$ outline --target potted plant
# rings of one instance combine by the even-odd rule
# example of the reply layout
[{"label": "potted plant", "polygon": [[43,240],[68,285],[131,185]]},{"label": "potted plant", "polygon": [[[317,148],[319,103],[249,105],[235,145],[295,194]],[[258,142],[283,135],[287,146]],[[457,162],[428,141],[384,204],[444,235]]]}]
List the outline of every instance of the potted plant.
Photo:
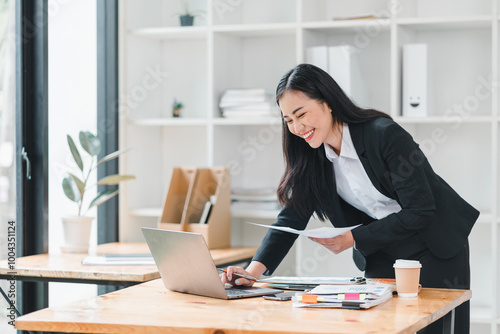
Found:
[{"label": "potted plant", "polygon": [[188,0],[184,0],[181,2],[183,9],[182,7],[182,12],[178,13],[180,20],[181,27],[182,26],[193,26],[195,17],[200,15],[204,13],[204,11],[202,10],[190,10],[189,6],[189,2]]},{"label": "potted plant", "polygon": [[175,117],[180,117],[181,111],[184,106],[182,103],[182,102],[177,101],[174,97],[174,100],[172,106],[172,116]]},{"label": "potted plant", "polygon": [[[62,181],[62,185],[63,191],[67,198],[78,204],[78,214],[74,216],[68,216],[62,217],[65,243],[61,248],[66,252],[88,252],[90,232],[93,217],[89,217],[85,216],[87,211],[104,203],[118,194],[118,189],[105,190],[98,193],[89,203],[86,211],[82,214],[83,203],[89,200],[86,198],[87,190],[94,185],[89,185],[91,173],[100,165],[116,158],[127,150],[120,150],[107,155],[97,162],[97,157],[101,150],[101,142],[95,135],[87,131],[80,131],[79,136],[79,142],[86,154],[90,156],[90,161],[85,164],[80,152],[71,136],[67,134],[67,141],[72,156],[82,176],[77,176],[70,172]],[[136,178],[131,175],[122,175],[116,174],[107,176],[98,181],[96,185],[116,185],[120,182]]]}]

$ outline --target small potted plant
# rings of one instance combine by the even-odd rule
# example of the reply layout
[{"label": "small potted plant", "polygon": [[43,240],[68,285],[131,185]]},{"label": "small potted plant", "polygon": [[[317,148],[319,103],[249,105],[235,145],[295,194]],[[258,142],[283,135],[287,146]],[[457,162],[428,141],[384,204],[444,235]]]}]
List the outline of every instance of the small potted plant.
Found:
[{"label": "small potted plant", "polygon": [[195,17],[200,15],[204,13],[204,11],[202,10],[190,10],[189,5],[189,0],[183,0],[184,1],[181,1],[182,7],[182,12],[178,13],[180,20],[181,27],[182,26],[193,26]]},{"label": "small potted plant", "polygon": [[[82,148],[90,157],[90,161],[85,165],[80,152],[71,136],[67,134],[67,140],[71,154],[81,174],[80,177],[70,172],[62,181],[62,185],[63,191],[67,198],[78,204],[78,214],[75,216],[68,216],[62,217],[65,244],[60,248],[66,252],[88,252],[90,232],[93,217],[89,217],[85,216],[87,211],[104,203],[118,194],[119,189],[105,190],[100,192],[90,201],[86,212],[82,216],[82,211],[84,200],[88,201],[85,196],[89,188],[94,185],[89,185],[91,173],[100,165],[116,158],[121,154],[127,151],[127,149],[117,151],[107,155],[97,162],[97,157],[101,150],[101,142],[95,135],[87,131],[80,131],[79,136],[79,141]],[[135,177],[131,175],[122,175],[116,174],[107,176],[98,181],[96,185],[116,185],[123,181],[134,179]]]},{"label": "small potted plant", "polygon": [[178,102],[174,97],[174,100],[172,106],[172,116],[175,117],[180,117],[181,111],[184,106],[182,103],[183,102]]}]

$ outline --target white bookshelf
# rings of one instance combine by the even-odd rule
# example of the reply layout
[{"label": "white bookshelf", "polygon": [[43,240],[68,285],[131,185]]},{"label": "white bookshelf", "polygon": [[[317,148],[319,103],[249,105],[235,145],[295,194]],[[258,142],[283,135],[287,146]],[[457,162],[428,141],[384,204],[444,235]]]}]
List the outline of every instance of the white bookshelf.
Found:
[{"label": "white bookshelf", "polygon": [[[384,0],[258,0],[246,1],[190,0],[191,9],[204,9],[205,14],[196,18],[194,27],[180,27],[175,13],[180,12],[180,1],[149,0],[145,1],[129,0],[120,3],[120,146],[134,149],[120,160],[120,170],[136,175],[138,180],[122,185],[120,200],[120,240],[141,240],[140,226],[155,226],[174,166],[228,166],[232,173],[232,184],[237,187],[277,187],[283,168],[280,117],[229,119],[220,117],[218,106],[219,95],[227,88],[265,88],[273,91],[282,75],[295,65],[305,61],[305,50],[312,46],[354,45],[369,93],[370,106],[386,112],[411,133],[427,155],[434,169],[469,202],[481,211],[481,216],[470,237],[473,298],[471,302],[472,333],[498,333],[500,324],[499,293],[500,276],[499,255],[500,223],[499,152],[500,136],[498,132],[500,119],[498,95],[499,65],[499,0],[388,1]],[[428,47],[429,85],[432,93],[429,99],[429,116],[424,118],[406,118],[401,116],[401,47],[407,43],[426,43]],[[243,221],[273,222],[277,212],[255,211],[232,212],[232,242],[257,245],[262,235],[261,231],[256,232]],[[377,13],[384,18],[360,20],[333,20],[333,16],[350,16],[359,13]],[[175,97],[186,105],[180,118],[172,118],[171,105]],[[297,266],[305,259],[304,247],[297,247]],[[227,11],[221,10],[221,1]]]}]

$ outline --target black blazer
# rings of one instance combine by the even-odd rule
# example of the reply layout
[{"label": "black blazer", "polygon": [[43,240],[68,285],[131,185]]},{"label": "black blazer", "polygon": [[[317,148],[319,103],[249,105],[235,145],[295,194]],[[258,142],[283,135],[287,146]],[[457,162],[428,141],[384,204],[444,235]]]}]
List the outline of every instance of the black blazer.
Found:
[{"label": "black blazer", "polygon": [[[397,201],[403,209],[399,212],[391,214],[381,220],[375,220],[342,200],[337,194],[332,201],[334,208],[334,216],[328,218],[335,227],[343,227],[364,224],[352,231],[358,250],[366,256],[380,250],[396,241],[403,240],[418,232],[434,256],[445,259],[451,258],[462,249],[473,226],[480,213],[458,195],[447,183],[434,172],[423,153],[408,132],[389,118],[378,118],[359,124],[348,124],[354,147],[369,178],[376,189],[384,195]],[[263,263],[268,269],[267,274],[271,274],[279,264],[295,241],[297,235],[274,230],[269,230],[253,259]],[[283,207],[274,225],[287,226],[298,229],[305,229],[310,217],[306,219],[300,217],[292,207]],[[320,146],[317,150],[322,150],[324,156],[324,147]],[[334,182],[331,187],[336,187]]]}]

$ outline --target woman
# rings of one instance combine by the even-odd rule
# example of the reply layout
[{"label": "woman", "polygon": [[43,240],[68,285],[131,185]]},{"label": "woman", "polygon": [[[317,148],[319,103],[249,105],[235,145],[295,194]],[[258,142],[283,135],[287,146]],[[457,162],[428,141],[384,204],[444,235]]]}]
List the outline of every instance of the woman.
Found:
[{"label": "woman", "polygon": [[[336,227],[363,225],[334,238],[314,240],[335,253],[354,247],[353,257],[358,268],[365,271],[365,277],[394,278],[393,262],[400,258],[418,260],[422,263],[421,280],[422,287],[451,288],[470,288],[468,236],[478,216],[479,212],[462,199],[450,186],[433,171],[426,158],[410,135],[387,115],[379,111],[357,107],[326,72],[310,64],[300,64],[284,75],[277,87],[276,99],[283,116],[283,149],[286,162],[286,169],[278,189],[278,198],[284,206],[275,224],[304,230],[313,212],[322,220],[327,219]],[[287,253],[297,236],[286,232],[269,230],[248,268],[229,267],[226,274],[221,275],[222,281],[237,285],[252,285],[251,281],[233,276],[233,272],[257,277],[273,272]],[[469,333],[469,303],[456,309],[455,324],[456,333]],[[441,332],[441,322],[431,325],[422,333]]]}]

